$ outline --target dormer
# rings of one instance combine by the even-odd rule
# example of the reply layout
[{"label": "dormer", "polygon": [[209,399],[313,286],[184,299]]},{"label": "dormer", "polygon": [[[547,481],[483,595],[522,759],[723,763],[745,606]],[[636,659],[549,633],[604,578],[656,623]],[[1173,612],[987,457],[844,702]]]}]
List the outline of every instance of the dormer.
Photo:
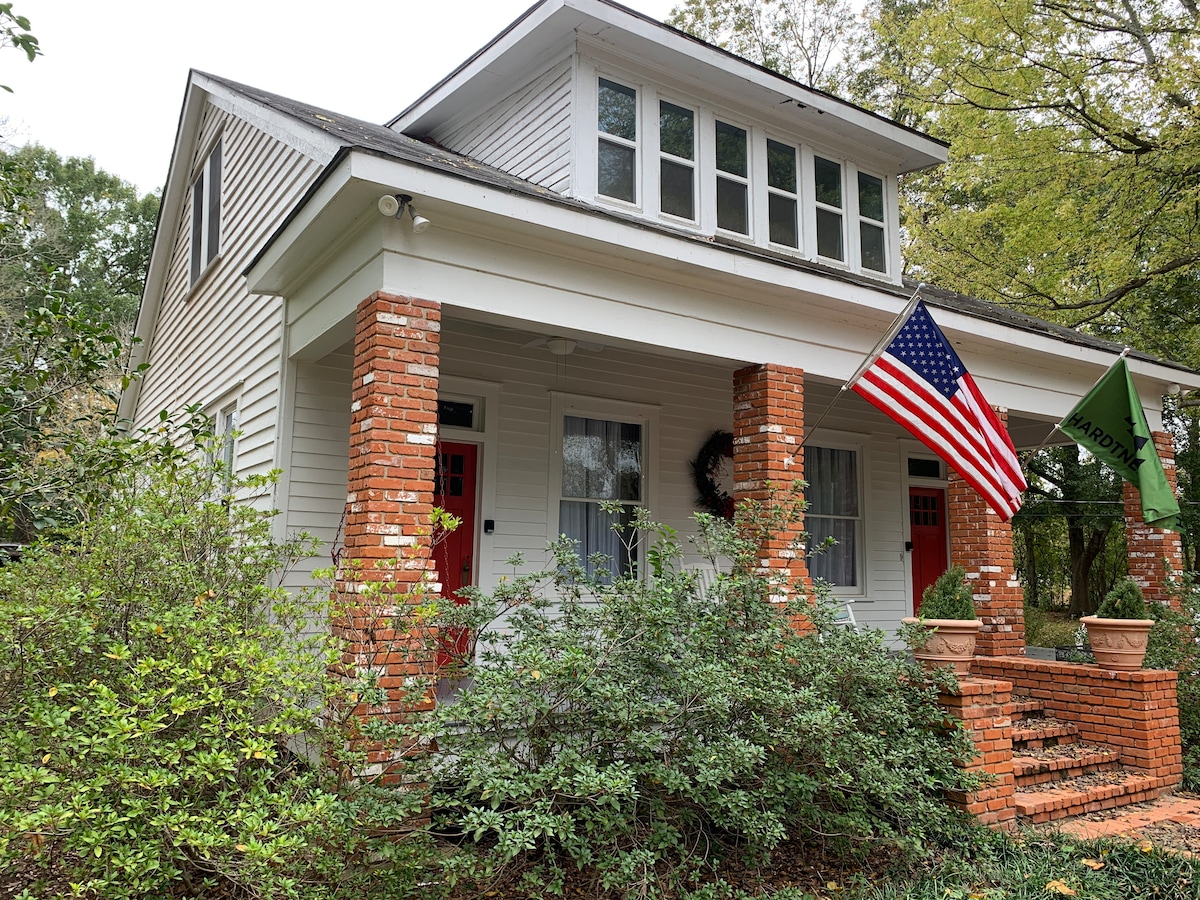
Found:
[{"label": "dormer", "polygon": [[392,122],[388,127],[434,142],[564,195],[669,229],[770,252],[893,283],[900,283],[898,176],[946,161],[946,144],[748,62],[608,0],[543,0]]}]

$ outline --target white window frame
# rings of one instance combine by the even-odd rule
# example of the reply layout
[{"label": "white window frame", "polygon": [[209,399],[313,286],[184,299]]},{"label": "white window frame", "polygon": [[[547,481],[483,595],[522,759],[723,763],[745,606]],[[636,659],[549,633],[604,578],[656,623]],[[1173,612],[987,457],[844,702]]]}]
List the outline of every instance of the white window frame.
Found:
[{"label": "white window frame", "polygon": [[[853,230],[852,240],[854,245],[858,269],[866,275],[887,276],[891,271],[891,230],[889,226],[889,183],[886,176],[879,175],[867,169],[844,163],[844,168],[852,170],[853,191],[851,200],[856,226]],[[877,220],[863,215],[861,210],[859,182],[861,175],[880,180],[883,194],[883,220]],[[884,269],[868,268],[862,261],[861,229],[864,224],[880,229],[883,235],[884,247],[883,257]]]},{"label": "white window frame", "polygon": [[[598,70],[592,80],[591,101],[591,120],[594,139],[592,143],[592,173],[594,195],[599,199],[626,208],[642,209],[643,199],[646,195],[645,176],[645,147],[646,133],[644,107],[647,92],[641,84],[623,76]],[[633,176],[634,197],[632,201],[600,193],[599,178],[600,141],[608,141],[616,145],[632,149],[634,153]],[[609,81],[621,87],[634,91],[635,129],[635,139],[631,140],[601,130],[599,124],[599,93],[601,80]]]},{"label": "white window frame", "polygon": [[[758,171],[755,164],[756,129],[738,118],[717,112],[707,119],[706,127],[712,149],[709,176],[704,179],[711,183],[712,220],[715,233],[754,244],[756,235],[755,220],[755,184]],[[716,130],[718,124],[740,129],[746,132],[746,155],[747,175],[743,177],[718,168],[716,157]],[[717,223],[717,184],[722,179],[744,186],[746,198],[746,229],[745,233],[720,227]],[[765,170],[761,177],[765,184]]]},{"label": "white window frame", "polygon": [[198,283],[220,255],[223,220],[222,211],[223,155],[223,138],[218,138],[210,149],[192,181],[190,189],[191,207],[189,262],[190,286]]},{"label": "white window frame", "polygon": [[[625,501],[631,506],[639,506],[655,510],[658,498],[657,489],[659,424],[660,408],[656,405],[551,391],[550,463],[548,470],[547,540],[553,542],[561,536],[560,508],[563,499],[575,501],[581,498],[564,498],[562,491],[563,461],[563,429],[564,417],[569,416],[640,425],[642,429],[642,471],[640,480],[641,498],[637,501]],[[637,557],[639,561],[639,577],[645,577],[646,541],[644,536],[639,536],[637,543]]]},{"label": "white window frame", "polygon": [[[841,267],[850,267],[850,261],[854,258],[849,245],[847,222],[850,217],[847,207],[850,200],[849,191],[847,187],[847,166],[845,161],[832,155],[820,152],[814,152],[810,173],[812,197],[813,220],[812,251],[813,257],[824,263]],[[842,204],[839,208],[817,200],[816,177],[816,167],[818,158],[838,165],[840,174],[841,186],[840,193]],[[817,211],[824,211],[837,216],[840,222],[842,259],[823,255],[819,251],[819,235],[817,223]]]},{"label": "white window frame", "polygon": [[[849,586],[831,585],[831,593],[836,597],[866,597],[868,590],[869,574],[867,570],[867,556],[866,552],[868,511],[866,504],[867,496],[866,487],[869,459],[865,442],[852,437],[822,431],[815,434],[806,445],[805,474],[806,480],[812,477],[807,450],[818,448],[849,451],[856,453],[858,512],[855,522],[855,545],[854,564],[857,584]],[[824,518],[847,519],[851,517],[833,516],[820,516]],[[806,531],[808,517],[817,515],[809,511],[806,515]],[[816,536],[810,535],[810,543],[816,544]]]},{"label": "white window frame", "polygon": [[[657,113],[652,119],[653,142],[656,163],[652,176],[648,173],[647,181],[653,181],[656,206],[659,216],[668,222],[696,225],[701,221],[704,193],[701,189],[700,144],[701,115],[694,104],[676,99],[664,94],[656,93],[653,100]],[[690,168],[692,181],[693,214],[692,218],[684,218],[662,210],[661,166],[664,161]],[[664,102],[692,112],[693,143],[692,159],[688,160],[663,151],[661,145],[661,106]]]},{"label": "white window frame", "polygon": [[207,453],[208,464],[213,464],[219,461],[225,465],[228,477],[233,478],[237,473],[237,460],[239,439],[242,426],[242,390],[243,384],[239,384],[205,405],[204,410],[212,422],[213,442]]},{"label": "white window frame", "polygon": [[[781,138],[767,132],[761,141],[762,157],[760,168],[763,173],[762,182],[765,199],[762,204],[763,216],[760,224],[761,232],[768,246],[789,253],[804,253],[806,238],[804,199],[804,178],[803,149],[794,141]],[[770,199],[772,195],[791,200],[796,203],[796,219],[795,223],[797,242],[795,246],[772,241],[770,234]],[[792,193],[770,185],[769,152],[768,141],[790,148],[794,154],[796,173],[796,192]]]}]

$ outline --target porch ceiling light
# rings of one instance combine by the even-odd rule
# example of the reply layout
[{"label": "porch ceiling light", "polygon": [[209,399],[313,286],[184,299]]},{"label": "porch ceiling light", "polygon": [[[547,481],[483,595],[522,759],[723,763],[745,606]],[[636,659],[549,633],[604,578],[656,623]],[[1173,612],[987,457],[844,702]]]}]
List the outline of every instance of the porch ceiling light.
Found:
[{"label": "porch ceiling light", "polygon": [[413,196],[406,194],[385,194],[379,198],[377,205],[381,215],[401,219],[407,209],[411,219],[413,232],[419,234],[425,232],[432,224],[430,220],[416,213],[415,209],[412,204]]},{"label": "porch ceiling light", "polygon": [[568,338],[554,337],[546,340],[545,346],[550,353],[559,356],[564,356],[569,355],[577,348],[577,341]]}]

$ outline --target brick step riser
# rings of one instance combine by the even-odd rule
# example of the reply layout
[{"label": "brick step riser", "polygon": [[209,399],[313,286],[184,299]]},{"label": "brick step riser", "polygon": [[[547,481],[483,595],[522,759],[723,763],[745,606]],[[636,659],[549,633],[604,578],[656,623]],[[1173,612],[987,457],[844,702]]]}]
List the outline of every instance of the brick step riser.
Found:
[{"label": "brick step riser", "polygon": [[1170,778],[1145,778],[1132,785],[1121,786],[1116,792],[1111,786],[1102,786],[1067,797],[1060,796],[1016,798],[1016,810],[1018,819],[1024,823],[1039,824],[1089,813],[1113,809],[1158,798],[1171,790]]},{"label": "brick step riser", "polygon": [[1023,787],[1054,782],[1099,772],[1116,770],[1121,765],[1118,756],[1108,760],[1075,764],[1063,769],[1044,769],[1021,772],[1014,771],[1014,778],[1018,791]]}]

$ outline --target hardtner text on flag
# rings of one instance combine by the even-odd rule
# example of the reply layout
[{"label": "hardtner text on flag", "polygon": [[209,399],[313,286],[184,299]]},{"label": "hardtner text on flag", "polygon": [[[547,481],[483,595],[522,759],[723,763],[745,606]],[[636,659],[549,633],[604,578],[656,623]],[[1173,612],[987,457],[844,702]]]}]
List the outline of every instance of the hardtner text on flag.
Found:
[{"label": "hardtner text on flag", "polygon": [[1059,425],[1059,429],[1139,489],[1143,519],[1151,527],[1178,530],[1179,506],[1159,459],[1137,390],[1132,381],[1126,361],[1122,355]]},{"label": "hardtner text on flag", "polygon": [[981,496],[1002,520],[1007,521],[1022,505],[1021,494],[1027,487],[1011,438],[922,302],[918,300],[892,340],[852,383],[851,388],[901,425],[955,469]]}]

